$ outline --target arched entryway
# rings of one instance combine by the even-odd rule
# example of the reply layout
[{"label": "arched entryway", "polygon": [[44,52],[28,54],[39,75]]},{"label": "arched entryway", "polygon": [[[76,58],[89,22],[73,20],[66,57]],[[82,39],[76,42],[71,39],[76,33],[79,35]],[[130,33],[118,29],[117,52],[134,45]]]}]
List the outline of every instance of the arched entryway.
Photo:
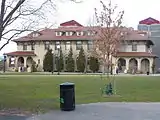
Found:
[{"label": "arched entryway", "polygon": [[129,61],[129,71],[132,73],[136,73],[138,65],[138,63],[136,59],[135,58],[131,58]]},{"label": "arched entryway", "polygon": [[144,73],[148,72],[149,70],[150,63],[149,60],[145,58],[146,59],[142,59],[141,62],[141,71]]},{"label": "arched entryway", "polygon": [[27,57],[26,62],[26,67],[31,67],[33,63],[33,58],[31,57]]},{"label": "arched entryway", "polygon": [[126,60],[123,58],[119,58],[118,61],[118,68],[119,72],[124,72],[124,71],[126,68]]},{"label": "arched entryway", "polygon": [[18,60],[17,64],[19,68],[20,67],[24,67],[24,58],[23,57],[19,57]]}]

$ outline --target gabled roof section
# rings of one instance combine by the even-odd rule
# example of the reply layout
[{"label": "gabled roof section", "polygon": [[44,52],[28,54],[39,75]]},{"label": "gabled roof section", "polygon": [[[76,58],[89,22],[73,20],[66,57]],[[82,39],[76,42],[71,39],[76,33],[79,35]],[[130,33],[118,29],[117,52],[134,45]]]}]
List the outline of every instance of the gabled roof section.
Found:
[{"label": "gabled roof section", "polygon": [[117,55],[119,57],[158,57],[156,55],[151,53],[145,52],[118,52]]},{"label": "gabled roof section", "polygon": [[129,41],[127,40],[136,41],[147,41],[150,45],[154,45],[154,44],[149,38],[147,32],[142,32],[134,30],[129,30],[128,32],[127,30],[127,35],[125,36],[125,40]]},{"label": "gabled roof section", "polygon": [[71,20],[60,24],[61,27],[72,27],[70,26],[77,27],[83,27],[83,25],[82,25],[76,21],[75,20]]},{"label": "gabled roof section", "polygon": [[140,33],[136,31],[131,31],[129,30],[128,29],[127,34],[125,38],[125,40],[149,40],[149,39],[147,34],[140,34]]},{"label": "gabled roof section", "polygon": [[5,53],[5,55],[10,56],[36,56],[36,54],[32,51],[13,51],[15,52]]},{"label": "gabled roof section", "polygon": [[155,19],[151,17],[148,18],[140,21],[139,24],[144,24],[148,25],[155,24],[160,24],[160,21]]},{"label": "gabled roof section", "polygon": [[[60,41],[67,40],[93,40],[98,38],[96,37],[98,37],[100,33],[99,30],[102,28],[96,27],[57,27],[59,28],[51,29],[45,29],[38,32],[42,35],[40,35],[36,37],[28,36],[29,35],[13,40],[15,42],[22,42],[20,41],[24,42],[31,41],[29,42],[36,41],[51,41],[62,40]],[[148,35],[147,33],[133,30],[133,29],[124,28],[120,28],[125,30],[123,31],[127,33],[125,37],[125,40],[138,41],[147,41],[151,43],[149,44],[153,44],[151,40],[149,40]],[[60,31],[64,33],[64,32],[71,31],[73,32],[73,35],[71,36],[67,36],[62,34],[61,36],[57,36],[56,33],[58,31]],[[85,33],[81,36],[77,36],[76,32],[79,31],[77,32],[82,31]],[[95,31],[95,34],[93,35],[88,35],[88,31],[89,32],[91,31]]]}]

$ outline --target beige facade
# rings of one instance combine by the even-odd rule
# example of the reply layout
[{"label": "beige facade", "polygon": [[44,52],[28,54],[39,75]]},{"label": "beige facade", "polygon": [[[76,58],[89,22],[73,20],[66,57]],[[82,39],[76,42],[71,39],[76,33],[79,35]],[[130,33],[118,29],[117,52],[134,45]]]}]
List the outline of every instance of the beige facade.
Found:
[{"label": "beige facade", "polygon": [[[35,61],[38,66],[38,71],[43,71],[43,63],[44,55],[46,54],[47,50],[45,50],[45,47],[44,42],[36,42],[35,45],[35,50],[31,50],[31,45],[27,45],[27,50],[23,50],[23,45],[19,44],[18,45],[17,47],[18,51],[33,51],[37,55],[35,56],[25,56],[21,55],[21,56],[18,55],[14,57],[15,59],[15,65],[14,67],[10,67],[9,64],[10,61],[9,61],[12,56],[8,56],[7,63],[7,70],[12,71],[16,71],[14,70],[22,65],[20,65],[17,63],[20,61],[20,57],[21,58],[25,59],[23,60],[24,62],[22,66],[26,67],[28,65],[30,66],[29,58],[31,58]],[[136,70],[140,72],[141,71],[144,73],[148,71],[149,70],[151,74],[152,72],[152,67],[154,60],[154,58],[152,57],[146,57],[140,56],[136,57],[127,57],[124,56],[120,57],[112,57],[112,63],[114,64],[113,68],[113,72],[115,70],[115,66],[118,66],[118,62],[120,59],[120,58],[124,60],[125,62],[125,66],[124,64],[122,71],[123,73],[126,68],[128,72],[131,68],[131,64],[132,62],[136,62]],[[138,42],[137,45],[137,53],[140,52],[148,52],[148,49],[146,49],[145,42]],[[68,42],[70,41],[62,41],[61,40],[60,44],[64,57],[68,55],[69,51],[69,49],[66,49],[66,42]],[[76,42],[78,41],[71,41],[70,42],[71,43],[69,47],[72,47],[73,51],[73,55],[75,59],[75,60],[79,53],[79,50],[76,49]],[[132,46],[130,45],[123,45],[123,49],[122,47],[121,50],[123,52],[131,52],[132,50]],[[85,52],[86,56],[90,56],[89,55],[87,44],[87,41],[83,41],[82,44],[82,46]],[[58,50],[55,50],[56,44],[55,46],[56,41],[50,44],[50,49],[52,49],[54,54],[58,54]],[[103,65],[100,65],[100,71],[102,71],[104,70]]]},{"label": "beige facade", "polygon": [[[70,24],[69,26],[71,27],[60,27],[56,29],[47,29],[40,32],[30,34],[32,37],[28,35],[28,36],[20,38],[14,41],[17,43],[17,51],[15,52],[7,53],[7,60],[6,64],[8,72],[9,71],[14,71],[20,67],[24,67],[26,71],[29,65],[30,67],[31,65],[31,61],[35,61],[35,62],[38,67],[38,71],[43,71],[43,60],[45,55],[47,51],[47,48],[52,49],[55,56],[58,54],[58,50],[56,48],[59,44],[61,48],[64,56],[64,59],[68,54],[71,46],[73,51],[73,56],[76,62],[76,59],[79,53],[79,48],[83,47],[86,56],[89,57],[90,55],[90,51],[92,47],[92,43],[93,41],[92,37],[94,34],[89,31],[86,30],[86,27],[78,26],[75,27],[75,22],[72,28]],[[131,73],[146,73],[148,70],[151,74],[153,72],[152,68],[154,64],[154,60],[156,56],[152,54],[152,45],[153,45],[152,41],[148,40],[148,38],[143,35],[138,34],[137,32],[132,30],[128,32],[128,36],[126,40],[121,44],[120,48],[116,48],[120,50],[119,51],[116,57],[112,55],[112,61],[113,65],[112,68],[113,72],[118,68],[120,72],[124,72],[127,71]],[[102,72],[106,71],[101,63],[100,67],[100,71]],[[13,59],[15,60],[11,61],[11,58]],[[11,62],[15,63],[11,65]],[[76,71],[76,66],[75,69]]]}]

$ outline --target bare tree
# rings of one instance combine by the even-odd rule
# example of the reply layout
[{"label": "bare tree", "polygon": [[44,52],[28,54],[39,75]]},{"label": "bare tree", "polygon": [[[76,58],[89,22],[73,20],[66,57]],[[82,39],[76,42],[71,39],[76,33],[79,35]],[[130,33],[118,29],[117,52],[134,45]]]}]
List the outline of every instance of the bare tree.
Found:
[{"label": "bare tree", "polygon": [[117,55],[118,49],[120,45],[121,40],[124,38],[124,34],[121,26],[122,24],[123,17],[124,13],[124,11],[121,11],[117,12],[117,6],[112,6],[111,1],[106,6],[101,0],[100,2],[102,7],[102,11],[99,12],[95,7],[95,10],[96,24],[98,31],[97,35],[93,43],[93,55],[99,58],[102,62],[104,67],[104,72],[106,67],[107,69],[107,74],[109,78],[109,72],[112,67],[112,57]]},{"label": "bare tree", "polygon": [[[53,15],[52,13],[55,11],[55,0],[14,0],[1,0],[0,5],[1,5],[0,8],[0,50],[1,50],[13,39],[18,36],[27,31],[33,31],[38,29],[37,26],[40,26],[40,23],[44,24],[47,23],[47,14],[50,13]],[[69,0],[78,3],[82,2],[81,1],[73,0]]]}]

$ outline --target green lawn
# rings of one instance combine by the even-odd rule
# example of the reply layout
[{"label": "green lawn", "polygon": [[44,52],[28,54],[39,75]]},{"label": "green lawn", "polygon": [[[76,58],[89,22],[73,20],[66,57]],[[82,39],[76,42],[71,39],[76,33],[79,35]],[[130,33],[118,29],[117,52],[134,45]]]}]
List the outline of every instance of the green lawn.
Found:
[{"label": "green lawn", "polygon": [[3,75],[1,76],[0,77],[0,109],[7,108],[19,108],[27,110],[31,110],[33,111],[41,109],[44,110],[55,109],[59,107],[59,84],[65,82],[71,82],[75,83],[76,89],[76,103],[79,104],[83,103],[102,102],[113,101],[125,101],[132,102],[136,101],[145,102],[159,102],[160,100],[160,77],[147,77],[149,76],[143,77],[116,77],[115,81],[116,81],[117,94],[121,96],[122,97],[102,97],[101,94],[100,88],[105,84],[103,83],[107,83],[107,80],[100,80],[100,76],[79,76],[75,75],[71,76],[72,75],[64,76],[51,76],[39,75],[27,76],[29,75],[23,76],[18,75],[12,76]]}]

